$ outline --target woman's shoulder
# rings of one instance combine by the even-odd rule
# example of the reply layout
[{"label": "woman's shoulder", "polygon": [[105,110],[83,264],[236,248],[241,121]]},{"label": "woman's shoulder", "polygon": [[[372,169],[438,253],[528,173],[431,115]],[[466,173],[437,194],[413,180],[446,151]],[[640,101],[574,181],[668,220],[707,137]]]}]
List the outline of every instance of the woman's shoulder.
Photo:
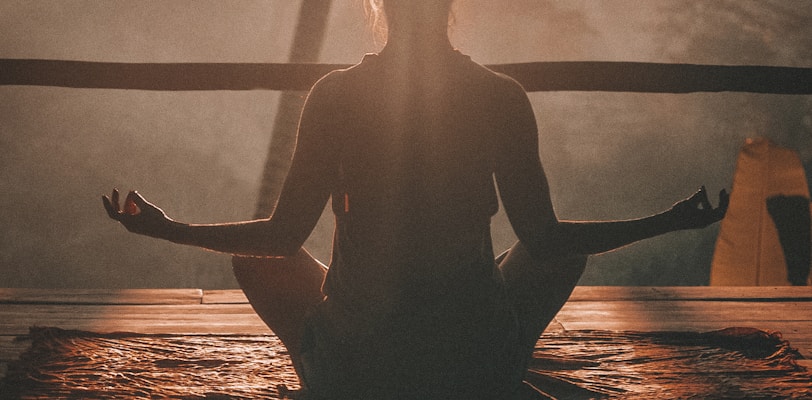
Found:
[{"label": "woman's shoulder", "polygon": [[490,75],[494,85],[498,88],[498,92],[509,97],[513,97],[518,96],[522,98],[526,97],[526,91],[518,81],[506,74],[494,71],[482,65],[482,68],[486,69]]},{"label": "woman's shoulder", "polygon": [[[516,80],[505,74],[491,70],[486,66],[475,61],[469,56],[455,50],[451,57],[447,61],[448,71],[450,80],[455,81],[463,86],[492,98],[501,96],[503,101],[520,100],[526,96],[525,90]],[[349,67],[332,71],[317,81],[311,90],[311,94],[317,94],[327,97],[337,96],[342,97],[360,90],[373,86],[385,84],[391,77],[392,69],[385,59],[374,53],[365,54],[361,61]]]},{"label": "woman's shoulder", "polygon": [[473,84],[479,84],[485,87],[495,95],[499,94],[504,95],[513,96],[517,94],[524,96],[526,92],[519,82],[510,76],[500,72],[495,71],[482,64],[475,61],[469,56],[462,54],[463,59],[466,66],[462,69],[467,72],[463,77]]},{"label": "woman's shoulder", "polygon": [[322,77],[315,83],[311,89],[311,94],[316,93],[323,95],[328,95],[330,94],[339,95],[343,93],[359,79],[367,75],[368,71],[366,71],[370,66],[374,59],[375,54],[366,54],[361,62],[345,68],[333,70]]},{"label": "woman's shoulder", "polygon": [[375,53],[368,53],[364,55],[360,61],[348,67],[334,70],[327,74],[321,79],[327,79],[328,81],[340,81],[367,74],[369,70],[375,68],[379,62],[379,56]]}]

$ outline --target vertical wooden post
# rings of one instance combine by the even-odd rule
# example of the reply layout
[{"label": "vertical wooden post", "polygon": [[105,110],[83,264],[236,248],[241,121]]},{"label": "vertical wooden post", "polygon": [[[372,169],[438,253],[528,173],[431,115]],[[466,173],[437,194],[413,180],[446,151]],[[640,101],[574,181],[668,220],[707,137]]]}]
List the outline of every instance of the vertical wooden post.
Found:
[{"label": "vertical wooden post", "polygon": [[[305,98],[306,92],[297,92],[286,91],[281,94],[260,188],[255,217],[262,218],[269,216],[273,211],[283,183],[288,171],[295,144],[298,121]],[[289,62],[294,63],[312,63],[317,62],[324,41],[332,0],[303,0],[300,8],[297,26],[290,51]]]}]

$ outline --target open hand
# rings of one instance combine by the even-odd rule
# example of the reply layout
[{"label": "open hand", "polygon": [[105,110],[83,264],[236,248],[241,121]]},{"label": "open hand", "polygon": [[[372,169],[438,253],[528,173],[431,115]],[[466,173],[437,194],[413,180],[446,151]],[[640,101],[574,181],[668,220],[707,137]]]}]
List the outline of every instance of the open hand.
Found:
[{"label": "open hand", "polygon": [[110,197],[103,195],[102,200],[105,208],[110,218],[119,221],[129,231],[135,233],[163,239],[169,228],[171,221],[162,210],[144,199],[141,195],[134,191],[130,191],[125,200],[122,208],[119,201],[119,193],[117,189],[114,189]]},{"label": "open hand", "polygon": [[729,203],[729,195],[725,189],[722,189],[719,194],[719,205],[715,209],[710,202],[704,185],[698,191],[688,198],[677,203],[668,211],[673,217],[676,225],[676,229],[688,229],[703,228],[721,220],[724,216],[727,210]]}]

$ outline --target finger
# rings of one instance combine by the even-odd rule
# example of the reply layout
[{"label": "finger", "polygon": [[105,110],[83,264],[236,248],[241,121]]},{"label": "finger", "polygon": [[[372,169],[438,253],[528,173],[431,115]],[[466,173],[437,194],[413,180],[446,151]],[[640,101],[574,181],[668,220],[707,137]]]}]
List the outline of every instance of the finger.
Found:
[{"label": "finger", "polygon": [[729,202],[730,195],[727,191],[726,189],[722,189],[719,194],[720,202],[720,203],[724,201],[725,203]]},{"label": "finger", "polygon": [[720,203],[718,209],[720,209],[724,214],[728,208],[730,200],[730,194],[724,189],[722,189],[719,194],[719,199]]},{"label": "finger", "polygon": [[124,210],[127,215],[138,215],[141,211],[137,204],[135,199],[137,196],[134,191],[130,191],[125,201]]},{"label": "finger", "polygon": [[135,204],[141,212],[145,210],[157,209],[158,208],[149,202],[137,191],[132,191],[131,193],[132,199]]},{"label": "finger", "polygon": [[700,188],[698,195],[699,193],[699,201],[702,209],[707,210],[712,210],[713,208],[711,204],[707,195],[707,191],[704,185]]},{"label": "finger", "polygon": [[713,216],[716,221],[720,221],[725,217],[729,203],[729,196],[726,190],[722,189],[719,193],[719,204],[717,208],[713,209]]},{"label": "finger", "polygon": [[103,194],[102,199],[103,203],[107,213],[108,213],[109,217],[117,220],[119,219],[119,215],[117,210],[113,206],[109,197]]},{"label": "finger", "polygon": [[133,191],[128,195],[130,195],[137,206],[142,209],[147,207],[150,205],[137,191]]},{"label": "finger", "polygon": [[112,205],[114,206],[114,210],[118,213],[121,211],[120,207],[119,196],[120,198],[118,189],[114,188],[112,194]]},{"label": "finger", "polygon": [[683,202],[688,205],[691,208],[698,208],[699,206],[702,202],[701,198],[702,194],[702,190],[700,189],[694,193],[688,198]]}]

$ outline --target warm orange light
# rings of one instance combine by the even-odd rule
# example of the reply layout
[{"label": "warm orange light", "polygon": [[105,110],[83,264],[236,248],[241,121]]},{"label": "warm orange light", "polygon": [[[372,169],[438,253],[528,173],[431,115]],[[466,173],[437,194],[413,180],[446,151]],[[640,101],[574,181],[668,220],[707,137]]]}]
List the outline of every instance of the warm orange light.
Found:
[{"label": "warm orange light", "polygon": [[776,195],[809,197],[809,191],[803,167],[797,154],[792,150],[779,146],[765,138],[747,139],[740,152],[737,163],[728,211],[722,223],[713,258],[710,283],[714,286],[784,286],[789,284],[786,265],[777,230],[767,210],[767,199]]}]

